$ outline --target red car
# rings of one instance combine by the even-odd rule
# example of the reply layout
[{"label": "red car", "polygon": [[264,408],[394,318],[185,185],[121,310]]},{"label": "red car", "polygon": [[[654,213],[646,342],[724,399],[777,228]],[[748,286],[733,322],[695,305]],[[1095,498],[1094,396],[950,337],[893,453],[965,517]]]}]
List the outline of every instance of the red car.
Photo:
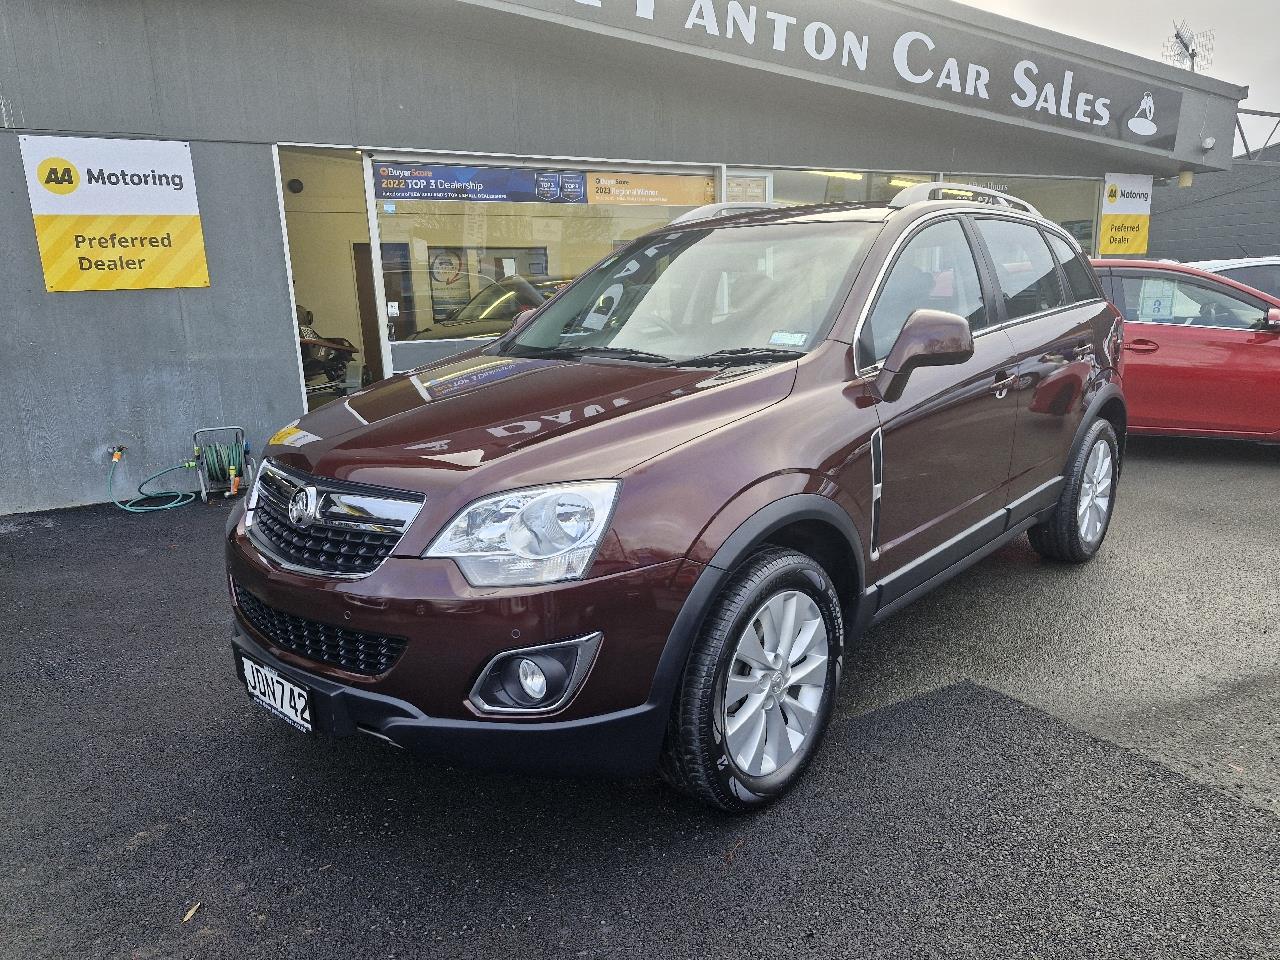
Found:
[{"label": "red car", "polygon": [[1177,263],[1136,260],[1094,260],[1107,294],[1125,317],[1124,382],[1129,408],[1129,429],[1131,433],[1230,438],[1280,442],[1280,299],[1232,280]]}]

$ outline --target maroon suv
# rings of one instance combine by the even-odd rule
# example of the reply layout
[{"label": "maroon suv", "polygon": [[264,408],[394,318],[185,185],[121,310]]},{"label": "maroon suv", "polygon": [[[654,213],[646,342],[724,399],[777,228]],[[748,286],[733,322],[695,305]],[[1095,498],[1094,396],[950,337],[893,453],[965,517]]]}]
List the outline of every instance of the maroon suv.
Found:
[{"label": "maroon suv", "polygon": [[786,791],[810,761],[832,712],[845,652],[863,631],[1024,531],[1042,556],[1083,563],[1100,548],[1113,506],[1127,417],[1117,368],[1122,324],[1072,237],[1028,208],[974,188],[967,199],[930,199],[953,188],[928,183],[885,205],[839,205],[763,211],[678,224],[637,239],[565,288],[516,330],[471,352],[391,379],[312,413],[274,437],[245,508],[231,519],[227,536],[228,579],[237,615],[235,667],[256,700],[301,730],[341,736],[362,732],[451,761],[542,771],[633,774],[658,767],[674,785],[723,810],[748,810]]}]

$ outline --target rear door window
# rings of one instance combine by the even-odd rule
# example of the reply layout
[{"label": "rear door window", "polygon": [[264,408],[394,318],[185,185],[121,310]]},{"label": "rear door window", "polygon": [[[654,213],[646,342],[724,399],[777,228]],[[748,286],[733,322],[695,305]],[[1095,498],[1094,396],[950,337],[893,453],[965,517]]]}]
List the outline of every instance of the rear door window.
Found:
[{"label": "rear door window", "polygon": [[870,366],[886,358],[910,314],[920,309],[936,309],[965,317],[975,332],[988,324],[988,318],[975,261],[963,228],[957,219],[949,219],[925,227],[908,242],[894,262],[859,336],[858,349],[858,366]]},{"label": "rear door window", "polygon": [[1012,320],[1064,306],[1065,301],[1056,265],[1040,229],[1031,224],[992,218],[979,218],[976,222],[993,262],[1006,306],[1007,319]]},{"label": "rear door window", "polygon": [[1098,294],[1091,269],[1085,262],[1081,254],[1059,235],[1046,231],[1046,236],[1061,266],[1069,291],[1069,299],[1073,302],[1078,302],[1098,299]]}]

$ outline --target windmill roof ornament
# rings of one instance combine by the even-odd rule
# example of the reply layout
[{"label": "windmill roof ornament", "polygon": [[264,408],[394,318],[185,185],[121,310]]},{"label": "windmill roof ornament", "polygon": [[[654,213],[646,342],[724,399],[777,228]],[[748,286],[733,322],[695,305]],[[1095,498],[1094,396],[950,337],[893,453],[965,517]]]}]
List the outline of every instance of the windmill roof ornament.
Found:
[{"label": "windmill roof ornament", "polygon": [[1180,23],[1175,23],[1174,35],[1166,40],[1163,49],[1163,58],[1174,66],[1187,68],[1194,72],[1212,65],[1215,34],[1214,30],[1192,31],[1185,19]]}]

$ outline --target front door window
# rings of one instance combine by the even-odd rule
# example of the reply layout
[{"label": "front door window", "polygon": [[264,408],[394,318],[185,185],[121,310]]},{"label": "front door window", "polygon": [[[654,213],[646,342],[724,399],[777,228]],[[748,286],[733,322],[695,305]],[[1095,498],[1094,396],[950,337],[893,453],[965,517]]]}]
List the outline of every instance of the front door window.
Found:
[{"label": "front door window", "polygon": [[974,258],[963,229],[958,220],[950,219],[925,228],[909,241],[895,262],[859,337],[859,366],[866,367],[882,361],[887,355],[910,314],[924,308],[942,310],[966,317],[975,332],[987,325],[987,317]]},{"label": "front door window", "polygon": [[1113,283],[1117,303],[1127,320],[1149,323],[1241,329],[1260,329],[1265,325],[1266,311],[1261,307],[1219,289],[1178,278],[1170,274],[1153,273],[1149,275],[1117,277]]}]

